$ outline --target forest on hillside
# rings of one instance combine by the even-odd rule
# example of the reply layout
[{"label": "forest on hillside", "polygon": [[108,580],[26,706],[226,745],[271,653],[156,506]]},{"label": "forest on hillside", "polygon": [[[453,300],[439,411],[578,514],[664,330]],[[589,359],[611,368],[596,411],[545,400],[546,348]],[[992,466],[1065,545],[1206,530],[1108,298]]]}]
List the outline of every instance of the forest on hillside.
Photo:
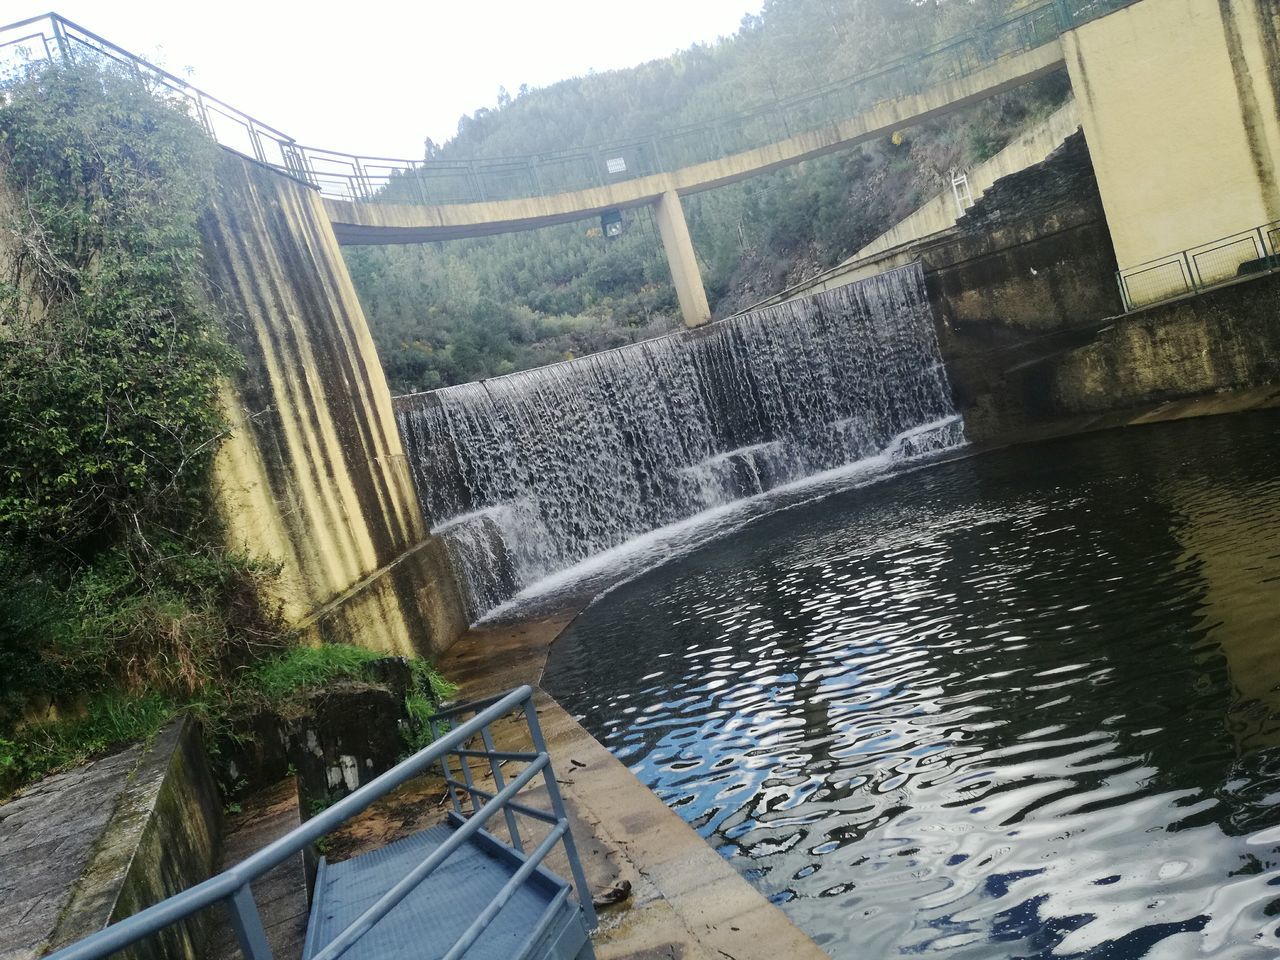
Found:
[{"label": "forest on hillside", "polygon": [[[679,313],[651,210],[626,211],[623,236],[605,240],[598,222],[586,221],[512,235],[420,245],[344,248],[394,392],[412,392],[502,374],[654,336],[679,325]],[[746,16],[734,35],[625,70],[589,74],[537,89],[499,90],[496,104],[460,118],[456,136],[444,145],[425,142],[425,157],[449,160],[523,156],[612,141],[654,136],[799,94],[868,72],[905,54],[1007,17],[1029,0],[767,0],[759,14]],[[780,171],[685,198],[685,209],[714,315],[725,316],[843,260],[947,186],[951,170],[986,159],[1070,95],[1066,77],[1054,75],[957,114]]]}]

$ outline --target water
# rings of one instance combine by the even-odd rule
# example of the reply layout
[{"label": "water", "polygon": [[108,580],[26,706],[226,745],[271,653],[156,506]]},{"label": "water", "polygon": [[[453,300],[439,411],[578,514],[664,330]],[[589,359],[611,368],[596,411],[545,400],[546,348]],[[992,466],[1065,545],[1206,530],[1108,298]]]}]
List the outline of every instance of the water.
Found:
[{"label": "water", "polygon": [[909,457],[961,444],[963,431],[952,407],[919,264],[866,281],[703,328],[540,369],[397,399],[399,425],[424,511],[449,546],[474,618],[492,610],[527,586],[647,533],[832,468],[891,453]]},{"label": "water", "polygon": [[1266,412],[1125,430],[990,454],[935,466],[761,519],[614,589],[583,613],[554,647],[544,685],[605,744],[838,960],[925,955],[948,958],[1273,958],[1280,951],[1280,412]]}]

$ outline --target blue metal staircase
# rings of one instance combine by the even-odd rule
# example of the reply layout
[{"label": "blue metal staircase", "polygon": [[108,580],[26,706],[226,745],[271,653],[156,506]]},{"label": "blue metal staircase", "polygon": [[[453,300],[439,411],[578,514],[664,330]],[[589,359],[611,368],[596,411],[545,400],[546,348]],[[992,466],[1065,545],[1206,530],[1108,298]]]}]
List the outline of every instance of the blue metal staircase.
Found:
[{"label": "blue metal staircase", "polygon": [[[431,745],[232,868],[51,955],[50,960],[100,960],[218,902],[226,905],[243,956],[251,960],[274,960],[253,895],[252,882],[412,778],[439,764],[454,804],[447,821],[341,863],[320,862],[302,960],[524,960],[593,960],[589,934],[596,924],[591,899],[532,702],[533,689],[526,686],[505,694],[438,713],[432,722],[435,738]],[[526,752],[496,751],[490,725],[511,713],[522,714],[534,750]],[[542,862],[559,845],[568,863],[573,886],[544,867]],[[549,810],[515,798],[536,780],[541,780]],[[475,761],[493,779],[492,791],[476,785]],[[501,814],[507,837],[485,828]],[[502,769],[508,762],[524,767],[508,780]]]},{"label": "blue metal staircase", "polygon": [[[473,922],[477,904],[493,903],[528,859],[486,832],[474,836],[344,954],[350,960],[405,958],[432,960],[446,956],[445,949],[423,948],[426,944],[451,946],[460,940]],[[524,881],[514,886],[510,898],[464,953],[469,960],[507,960],[512,957],[573,958],[589,956],[588,932],[580,909],[569,898],[570,886],[546,870],[534,869]],[[395,878],[402,877],[455,834],[456,821],[436,826],[372,852],[338,864],[320,864],[303,960],[312,960],[391,887]]]}]

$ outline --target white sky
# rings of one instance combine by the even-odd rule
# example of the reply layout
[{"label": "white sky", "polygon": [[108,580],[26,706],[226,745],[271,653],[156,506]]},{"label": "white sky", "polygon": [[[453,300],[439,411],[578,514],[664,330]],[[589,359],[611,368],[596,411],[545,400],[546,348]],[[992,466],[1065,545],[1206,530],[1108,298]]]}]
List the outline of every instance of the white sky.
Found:
[{"label": "white sky", "polygon": [[0,24],[52,10],[183,77],[221,99],[309,145],[369,155],[420,157],[424,137],[443,142],[455,133],[458,117],[481,106],[494,106],[500,84],[514,95],[521,83],[542,87],[562,78],[637,64],[735,31],[745,13],[758,13],[762,0],[387,0],[314,3],[232,0],[203,4],[186,0],[11,0],[0,4]]}]

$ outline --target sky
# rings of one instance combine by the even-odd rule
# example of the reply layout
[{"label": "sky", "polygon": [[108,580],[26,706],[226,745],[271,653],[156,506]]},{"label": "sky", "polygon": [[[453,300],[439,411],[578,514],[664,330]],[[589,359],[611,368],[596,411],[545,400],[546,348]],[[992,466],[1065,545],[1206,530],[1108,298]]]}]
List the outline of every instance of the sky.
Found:
[{"label": "sky", "polygon": [[520,85],[544,86],[569,76],[630,66],[735,32],[745,13],[759,13],[761,0],[449,0],[313,3],[231,0],[211,4],[178,0],[8,0],[0,21],[6,23],[53,10],[87,29],[183,77],[213,95],[308,145],[367,155],[420,158],[425,137],[445,142],[455,131],[459,117],[482,106],[494,107],[500,84],[514,96]]}]

